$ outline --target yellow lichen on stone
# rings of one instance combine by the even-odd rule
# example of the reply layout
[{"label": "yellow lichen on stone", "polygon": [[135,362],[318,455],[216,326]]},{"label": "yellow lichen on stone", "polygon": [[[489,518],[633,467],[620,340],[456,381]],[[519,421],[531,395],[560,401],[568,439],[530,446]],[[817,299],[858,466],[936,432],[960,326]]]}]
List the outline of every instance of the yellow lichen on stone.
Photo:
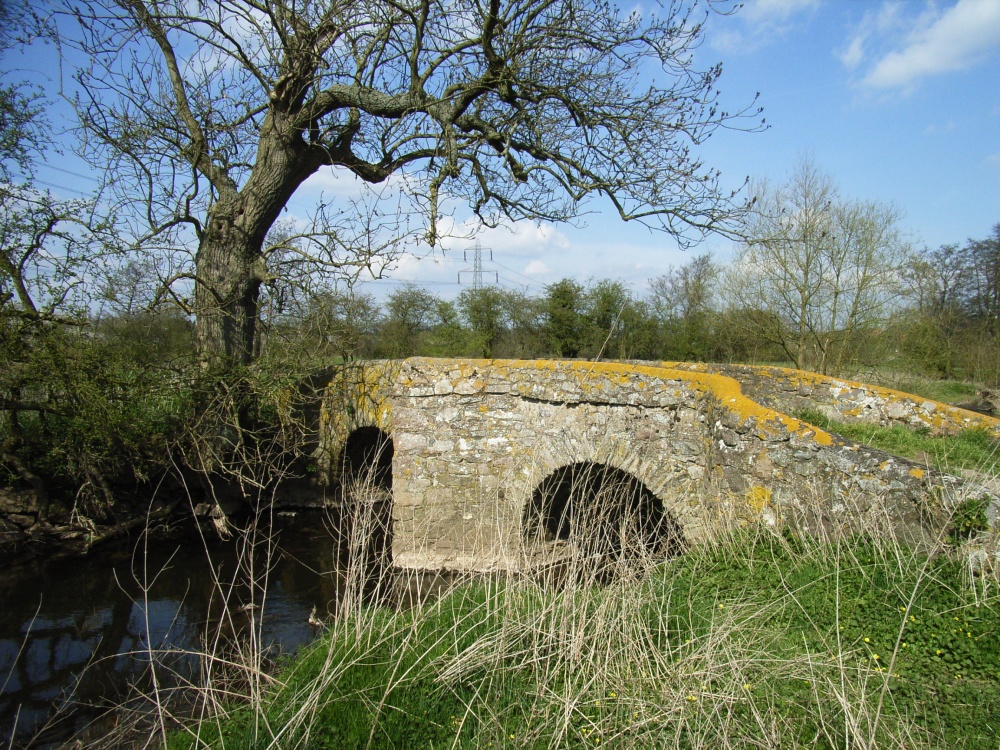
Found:
[{"label": "yellow lichen on stone", "polygon": [[914,477],[918,479],[923,479],[925,475],[925,470],[917,468],[913,468],[909,470],[909,474]]},{"label": "yellow lichen on stone", "polygon": [[322,409],[321,416],[327,426],[326,435],[330,452],[337,453],[351,432],[359,427],[372,426],[391,432],[391,385],[398,376],[399,362],[380,361],[339,367],[327,389]]},{"label": "yellow lichen on stone", "polygon": [[[732,377],[708,371],[696,365],[664,362],[654,365],[576,360],[465,360],[466,365],[490,371],[493,377],[503,380],[515,371],[530,368],[537,370],[570,373],[583,393],[590,395],[603,393],[605,383],[627,385],[637,376],[663,381],[668,380],[680,381],[696,391],[713,396],[721,403],[726,403],[743,419],[754,417],[757,421],[758,429],[769,438],[776,429],[809,437],[820,445],[828,446],[833,444],[833,439],[827,432],[776,411],[746,397],[739,382]],[[411,361],[441,366],[440,361],[426,358],[415,358]],[[777,427],[768,427],[769,422]]]},{"label": "yellow lichen on stone", "polygon": [[770,505],[772,493],[770,489],[762,486],[753,486],[747,489],[745,497],[747,505],[756,513],[761,513],[764,509]]}]

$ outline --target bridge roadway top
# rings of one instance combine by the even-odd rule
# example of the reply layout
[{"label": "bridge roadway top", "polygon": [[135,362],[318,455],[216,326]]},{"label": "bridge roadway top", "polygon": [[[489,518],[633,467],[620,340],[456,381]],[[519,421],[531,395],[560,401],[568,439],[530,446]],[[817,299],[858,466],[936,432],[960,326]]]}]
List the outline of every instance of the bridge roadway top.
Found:
[{"label": "bridge roadway top", "polygon": [[592,468],[637,480],[649,502],[678,530],[685,544],[698,543],[724,528],[745,523],[789,524],[817,534],[880,530],[915,541],[933,539],[953,507],[970,497],[988,496],[990,521],[995,527],[1000,503],[994,486],[945,474],[839,437],[791,415],[810,409],[840,420],[925,427],[942,434],[978,425],[1000,438],[999,420],[888,389],[781,368],[681,363],[597,362],[573,360],[466,360],[415,358],[352,364],[340,368],[324,395],[321,458],[332,491],[358,480],[345,469],[344,453],[352,435],[371,434],[373,427],[391,439],[392,549],[395,564],[405,567],[477,569],[524,568],[551,551],[554,540],[531,531],[547,523],[556,537],[566,536],[557,519],[531,519],[531,513],[551,514],[553,505],[541,495]]}]

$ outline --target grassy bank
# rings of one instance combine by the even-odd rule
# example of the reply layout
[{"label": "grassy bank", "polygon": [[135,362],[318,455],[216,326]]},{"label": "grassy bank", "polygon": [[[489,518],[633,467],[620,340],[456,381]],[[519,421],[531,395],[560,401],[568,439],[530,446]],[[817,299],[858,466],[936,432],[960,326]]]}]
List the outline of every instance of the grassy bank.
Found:
[{"label": "grassy bank", "polygon": [[953,435],[932,435],[929,430],[917,430],[905,425],[893,425],[888,427],[860,422],[849,423],[830,419],[820,411],[804,410],[797,415],[806,422],[854,441],[877,448],[902,457],[923,461],[933,468],[944,471],[960,469],[971,469],[996,476],[1000,473],[1000,441],[985,428],[970,428]]},{"label": "grassy bank", "polygon": [[358,607],[285,668],[265,694],[252,702],[222,700],[208,718],[168,737],[170,748],[514,748],[941,747],[996,748],[1000,742],[1000,606],[995,575],[972,576],[956,554],[925,555],[883,539],[856,539],[837,542],[805,541],[754,527],[608,585],[581,582],[555,587],[509,576],[463,583],[432,604],[404,612]]}]

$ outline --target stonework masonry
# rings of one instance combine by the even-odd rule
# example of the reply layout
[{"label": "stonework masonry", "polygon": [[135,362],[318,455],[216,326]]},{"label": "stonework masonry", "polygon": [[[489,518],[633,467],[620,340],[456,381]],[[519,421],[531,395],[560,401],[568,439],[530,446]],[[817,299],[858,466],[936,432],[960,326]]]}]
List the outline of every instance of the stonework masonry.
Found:
[{"label": "stonework masonry", "polygon": [[744,394],[755,401],[781,412],[795,414],[808,410],[818,411],[831,419],[848,423],[859,422],[889,426],[896,424],[918,429],[925,428],[936,434],[953,434],[970,427],[986,428],[1000,439],[1000,421],[981,414],[891,389],[787,368],[760,366],[665,362],[664,367],[685,371],[720,374],[738,381]]},{"label": "stonework masonry", "polygon": [[881,529],[911,541],[932,540],[951,507],[968,497],[988,496],[990,522],[996,527],[1000,500],[983,485],[944,474],[833,435],[788,415],[806,408],[820,409],[831,416],[925,425],[942,432],[979,424],[1000,436],[998,420],[904,394],[780,368],[571,361],[447,360],[417,359],[353,364],[340,368],[324,397],[320,461],[333,484],[346,440],[359,427],[377,427],[392,438],[393,556],[396,566],[417,568],[520,569],[536,556],[523,531],[525,511],[537,486],[561,467],[587,462],[614,467],[637,478],[659,499],[690,545],[701,542],[723,527],[756,521],[787,524],[818,535]]}]

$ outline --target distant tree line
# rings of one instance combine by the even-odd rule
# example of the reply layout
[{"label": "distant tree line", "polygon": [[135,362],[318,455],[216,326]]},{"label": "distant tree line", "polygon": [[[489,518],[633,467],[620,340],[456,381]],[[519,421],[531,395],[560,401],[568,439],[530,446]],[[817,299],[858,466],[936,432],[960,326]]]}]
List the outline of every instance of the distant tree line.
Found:
[{"label": "distant tree line", "polygon": [[853,251],[834,273],[821,268],[818,281],[808,287],[803,264],[785,257],[785,270],[762,279],[752,274],[751,263],[760,261],[751,245],[744,246],[733,262],[723,265],[702,253],[650,280],[645,294],[637,295],[622,281],[602,279],[582,283],[569,277],[550,284],[539,294],[495,286],[465,290],[453,301],[413,284],[402,284],[380,303],[362,290],[326,293],[298,311],[289,311],[266,322],[264,355],[325,361],[422,356],[521,358],[546,357],[774,363],[856,377],[877,368],[1000,384],[1000,223],[988,238],[914,252],[897,248],[877,258]]}]

